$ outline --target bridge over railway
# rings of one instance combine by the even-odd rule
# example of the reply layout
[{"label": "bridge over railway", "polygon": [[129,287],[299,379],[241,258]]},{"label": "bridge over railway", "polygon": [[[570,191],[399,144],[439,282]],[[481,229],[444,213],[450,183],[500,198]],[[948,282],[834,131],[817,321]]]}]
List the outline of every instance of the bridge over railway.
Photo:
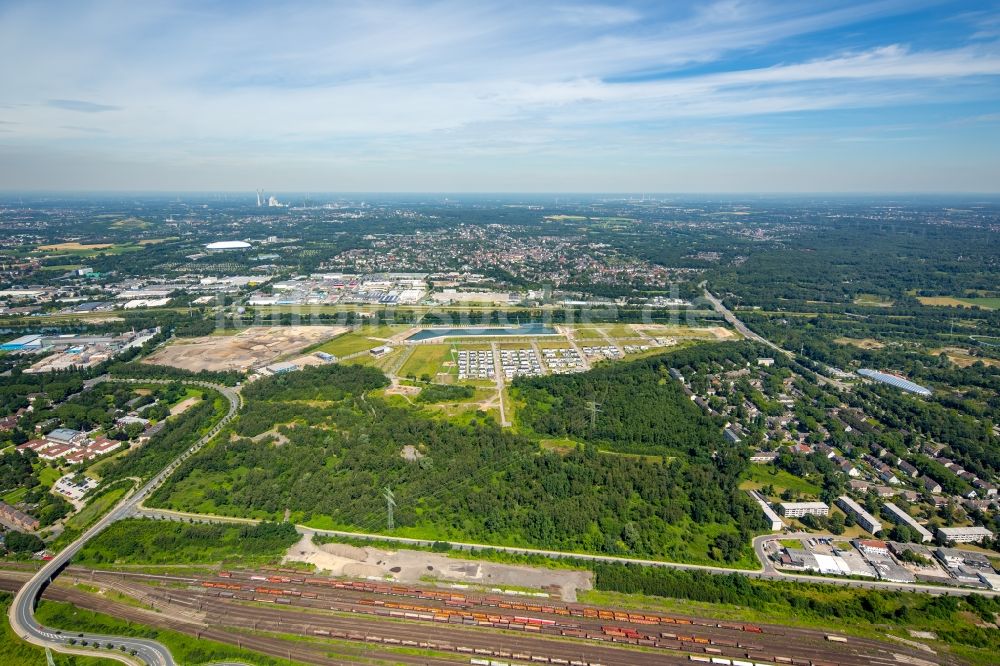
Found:
[{"label": "bridge over railway", "polygon": [[[175,666],[170,650],[158,642],[140,638],[84,633],[69,634],[60,630],[41,626],[34,617],[34,611],[43,592],[68,564],[74,555],[112,523],[133,514],[136,507],[162,484],[184,459],[192,455],[213,438],[234,418],[242,403],[239,393],[232,388],[207,382],[185,382],[185,384],[215,390],[228,400],[227,414],[202,437],[144,485],[128,495],[106,515],[47,563],[18,591],[9,609],[8,616],[13,632],[28,642],[62,652],[93,655],[92,651],[73,646],[86,640],[90,644],[103,645],[112,644],[114,649],[100,651],[101,656],[131,664],[141,661],[152,666]],[[143,384],[158,383],[172,383],[177,380],[120,379],[104,376],[92,382],[109,381]]]}]

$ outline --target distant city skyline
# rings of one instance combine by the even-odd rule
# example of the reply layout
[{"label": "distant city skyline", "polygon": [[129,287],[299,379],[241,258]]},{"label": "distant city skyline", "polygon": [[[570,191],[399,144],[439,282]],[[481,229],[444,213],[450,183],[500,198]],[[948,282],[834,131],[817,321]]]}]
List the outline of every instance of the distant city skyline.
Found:
[{"label": "distant city skyline", "polygon": [[651,193],[998,192],[1000,178],[1000,3],[922,0],[816,1],[719,0],[705,3],[609,2],[504,3],[500,2],[101,2],[0,3],[0,55],[8,65],[0,76],[0,190],[210,191],[321,192],[647,192]]}]

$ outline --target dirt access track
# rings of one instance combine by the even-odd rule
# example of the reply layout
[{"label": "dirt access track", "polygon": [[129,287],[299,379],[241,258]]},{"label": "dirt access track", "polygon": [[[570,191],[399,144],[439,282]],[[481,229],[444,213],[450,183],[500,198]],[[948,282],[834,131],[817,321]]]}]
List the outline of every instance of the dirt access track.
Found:
[{"label": "dirt access track", "polygon": [[347,327],[329,326],[283,326],[279,327],[251,327],[235,335],[208,336],[177,340],[157,351],[144,361],[146,363],[171,366],[195,372],[203,370],[214,371],[238,370],[242,371],[266,365],[347,331]]}]

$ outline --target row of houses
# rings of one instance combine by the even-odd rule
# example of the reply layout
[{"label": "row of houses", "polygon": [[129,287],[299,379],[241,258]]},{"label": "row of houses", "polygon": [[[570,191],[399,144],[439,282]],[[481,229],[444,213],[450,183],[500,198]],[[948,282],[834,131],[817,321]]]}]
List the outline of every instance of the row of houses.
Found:
[{"label": "row of houses", "polygon": [[0,501],[0,522],[9,528],[29,531],[33,531],[39,529],[40,523],[38,519],[9,505],[4,502]]}]

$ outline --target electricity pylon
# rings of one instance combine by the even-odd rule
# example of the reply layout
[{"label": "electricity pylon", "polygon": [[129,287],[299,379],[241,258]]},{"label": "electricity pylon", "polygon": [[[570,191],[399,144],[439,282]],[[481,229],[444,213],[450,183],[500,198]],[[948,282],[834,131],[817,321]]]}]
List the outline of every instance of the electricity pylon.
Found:
[{"label": "electricity pylon", "polygon": [[589,401],[586,403],[587,409],[591,415],[591,431],[595,428],[596,421],[596,417],[597,413],[601,411],[600,408],[600,404],[595,401]]},{"label": "electricity pylon", "polygon": [[394,529],[394,520],[393,513],[396,503],[393,492],[389,486],[386,486],[383,491],[383,495],[387,503],[387,529],[391,530]]}]

